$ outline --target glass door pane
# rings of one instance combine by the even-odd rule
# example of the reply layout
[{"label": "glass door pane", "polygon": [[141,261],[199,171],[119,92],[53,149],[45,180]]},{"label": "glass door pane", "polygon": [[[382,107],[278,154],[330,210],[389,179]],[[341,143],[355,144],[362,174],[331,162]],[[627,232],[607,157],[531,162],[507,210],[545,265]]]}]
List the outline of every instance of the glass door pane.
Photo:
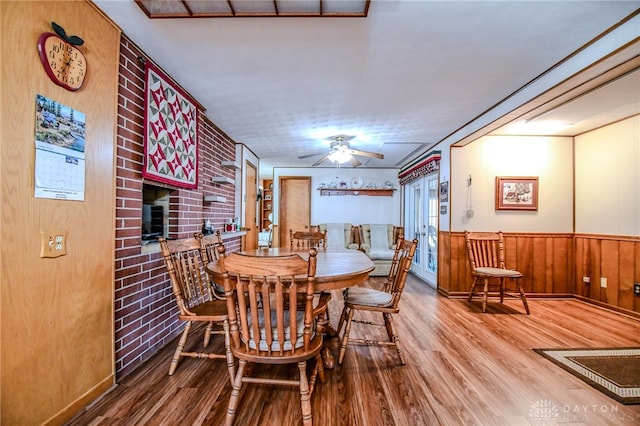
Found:
[{"label": "glass door pane", "polygon": [[438,183],[437,176],[427,176],[428,198],[428,205],[427,220],[428,224],[426,240],[427,240],[426,252],[427,250],[426,268],[427,272],[432,276],[433,282],[435,282],[437,273],[437,261],[438,221],[438,206],[439,202]]},{"label": "glass door pane", "polygon": [[418,239],[418,245],[411,269],[412,273],[424,279],[430,286],[437,287],[437,262],[438,258],[437,249],[439,204],[438,175],[432,174],[407,185],[405,195],[405,239]]},{"label": "glass door pane", "polygon": [[421,277],[424,275],[424,264],[422,252],[423,241],[424,235],[423,230],[424,226],[423,221],[423,208],[424,204],[423,197],[423,184],[422,180],[418,180],[408,186],[407,197],[405,204],[405,211],[407,212],[406,225],[406,239],[418,239],[418,244],[411,269],[413,273]]}]

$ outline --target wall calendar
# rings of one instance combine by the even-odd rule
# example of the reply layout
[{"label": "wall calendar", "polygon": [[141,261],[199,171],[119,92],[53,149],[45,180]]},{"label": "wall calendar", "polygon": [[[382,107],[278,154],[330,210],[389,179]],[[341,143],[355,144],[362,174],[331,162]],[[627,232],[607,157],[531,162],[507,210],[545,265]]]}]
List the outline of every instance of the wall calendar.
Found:
[{"label": "wall calendar", "polygon": [[84,201],[85,179],[85,114],[39,94],[36,96],[35,121],[35,197],[68,200]]}]

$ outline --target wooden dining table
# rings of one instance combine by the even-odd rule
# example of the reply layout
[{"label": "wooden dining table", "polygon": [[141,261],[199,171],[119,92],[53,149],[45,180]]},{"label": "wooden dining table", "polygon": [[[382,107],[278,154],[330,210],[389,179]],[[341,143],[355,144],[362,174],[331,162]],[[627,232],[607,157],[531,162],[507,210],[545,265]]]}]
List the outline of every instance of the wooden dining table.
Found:
[{"label": "wooden dining table", "polygon": [[[317,261],[315,279],[315,291],[319,293],[342,289],[362,283],[368,278],[370,273],[375,269],[375,265],[365,253],[358,250],[348,249],[336,249],[318,248],[316,257]],[[309,250],[286,248],[264,248],[238,252],[238,254],[248,256],[268,257],[289,256],[295,253],[307,261],[309,257]],[[223,285],[223,280],[217,260],[207,264],[206,270],[216,284]],[[326,368],[333,368],[335,361],[330,351],[325,347],[323,354],[324,363]],[[326,335],[332,336],[337,334],[331,324],[327,323],[322,325]]]}]

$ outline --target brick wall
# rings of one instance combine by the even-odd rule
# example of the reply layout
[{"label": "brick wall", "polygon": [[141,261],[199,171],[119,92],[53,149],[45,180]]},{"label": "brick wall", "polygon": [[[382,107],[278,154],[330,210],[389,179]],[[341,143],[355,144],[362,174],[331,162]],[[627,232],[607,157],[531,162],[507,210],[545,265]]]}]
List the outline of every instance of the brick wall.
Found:
[{"label": "brick wall", "polygon": [[[123,35],[121,41],[119,76],[116,189],[115,298],[115,357],[117,378],[123,377],[169,342],[182,330],[182,324],[177,319],[178,311],[173,298],[164,263],[158,250],[141,245],[142,220],[144,100],[144,61],[151,60],[133,43]],[[194,190],[171,188],[169,207],[169,236],[175,238],[189,237],[201,230],[205,220],[209,219],[216,229],[221,229],[226,219],[236,216],[234,210],[235,190],[234,185],[211,183],[211,176],[218,175],[234,178],[234,171],[221,166],[221,161],[235,159],[235,143],[200,111],[198,115],[199,137],[199,177],[198,188]],[[224,203],[203,203],[203,194],[224,196],[228,200]],[[240,246],[240,238],[225,240],[228,252],[237,251]],[[191,94],[196,100],[198,94]],[[147,182],[159,186],[164,185]]]}]

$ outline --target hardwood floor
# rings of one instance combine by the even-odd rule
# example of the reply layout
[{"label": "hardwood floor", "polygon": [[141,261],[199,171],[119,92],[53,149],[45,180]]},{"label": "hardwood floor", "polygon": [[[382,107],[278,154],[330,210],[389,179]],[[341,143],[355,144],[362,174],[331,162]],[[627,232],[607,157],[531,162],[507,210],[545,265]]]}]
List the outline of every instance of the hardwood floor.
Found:
[{"label": "hardwood floor", "polygon": [[[625,406],[604,395],[534,352],[532,348],[613,347],[640,346],[640,321],[576,300],[529,300],[531,316],[524,315],[520,300],[507,300],[504,306],[490,301],[485,314],[481,313],[481,302],[444,298],[415,277],[410,276],[395,321],[406,355],[407,365],[401,366],[394,348],[349,346],[343,364],[327,372],[327,383],[318,384],[311,399],[315,425],[544,425],[558,424],[587,425],[640,425],[640,405]],[[173,343],[120,382],[113,390],[90,406],[68,425],[223,425],[230,391],[226,363],[215,360],[183,359],[172,377],[167,374],[174,347]],[[242,392],[235,425],[284,425],[302,423],[298,389],[263,385],[248,385]],[[294,366],[255,366],[267,374],[296,374],[298,367]],[[342,305],[340,292],[336,292],[330,305],[333,323],[337,325]],[[365,337],[385,330],[354,324],[351,334]],[[212,350],[222,350],[222,341],[214,338]],[[329,343],[337,358],[338,340],[333,338]],[[370,278],[368,285],[381,284],[381,278]],[[547,411],[536,411],[540,406]]]}]

